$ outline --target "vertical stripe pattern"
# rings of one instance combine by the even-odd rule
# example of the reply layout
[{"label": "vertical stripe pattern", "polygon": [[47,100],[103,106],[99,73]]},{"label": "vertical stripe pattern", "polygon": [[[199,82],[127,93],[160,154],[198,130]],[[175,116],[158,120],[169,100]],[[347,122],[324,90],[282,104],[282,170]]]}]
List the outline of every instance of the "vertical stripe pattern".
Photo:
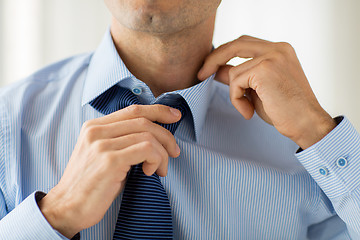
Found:
[{"label": "vertical stripe pattern", "polygon": [[[35,196],[38,191],[49,192],[59,181],[71,157],[84,121],[104,116],[88,103],[116,85],[129,89],[136,87],[142,90],[141,95],[136,96],[142,104],[161,103],[163,98],[177,99],[175,95],[182,95],[192,112],[181,121],[174,136],[181,150],[181,155],[177,159],[169,158],[168,177],[159,179],[167,194],[171,206],[173,225],[173,238],[177,240],[259,239],[330,240],[360,239],[360,185],[360,135],[345,116],[335,129],[317,144],[295,155],[298,146],[287,138],[282,136],[271,126],[265,123],[256,115],[249,121],[245,120],[231,104],[228,86],[209,79],[189,88],[166,93],[155,98],[149,87],[130,73],[120,58],[112,41],[109,30],[95,53],[76,56],[59,62],[43,69],[22,81],[0,90],[0,239],[13,240],[23,239],[60,240],[66,239],[58,234],[48,223],[37,206]],[[81,231],[81,240],[112,240],[122,200],[121,194],[114,201],[99,223]],[[106,101],[110,101],[118,94],[115,88],[109,91]],[[117,109],[93,102],[109,113]],[[336,161],[344,157],[348,165],[339,167]],[[329,171],[326,176],[319,174],[319,168],[325,168]],[[125,98],[133,98],[129,91]],[[114,105],[120,104],[114,100]]]},{"label": "vertical stripe pattern", "polygon": [[[173,239],[173,231],[171,209],[168,197],[160,181],[159,176],[155,173],[151,176],[146,176],[142,170],[142,163],[131,168],[125,187],[119,214],[114,233],[113,239]],[[90,102],[90,105],[103,114],[109,114],[118,110],[134,104],[140,104],[136,96],[129,90],[115,85],[94,100]],[[169,95],[161,99],[159,103],[179,109],[182,114],[181,120],[172,124],[159,124],[174,134],[180,122],[186,115],[189,108],[185,100],[180,95]]]}]

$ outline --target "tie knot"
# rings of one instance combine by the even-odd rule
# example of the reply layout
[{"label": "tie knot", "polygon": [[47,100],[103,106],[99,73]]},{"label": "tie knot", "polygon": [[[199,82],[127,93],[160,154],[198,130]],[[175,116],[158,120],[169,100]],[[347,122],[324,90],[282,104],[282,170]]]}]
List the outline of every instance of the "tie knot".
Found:
[{"label": "tie knot", "polygon": [[[136,95],[135,95],[129,90],[116,85],[109,89],[92,101],[91,100],[90,105],[100,112],[106,115],[124,108],[134,104],[141,104]],[[181,95],[177,94],[167,94],[162,96],[160,100],[155,103],[160,104],[168,106],[180,110],[182,115],[181,120],[175,123],[169,124],[157,123],[167,129],[174,134],[177,128],[186,115],[191,114],[190,109],[186,101]]]},{"label": "tie knot", "polygon": [[178,122],[170,124],[165,124],[157,123],[167,129],[173,134],[174,134],[181,121],[189,114],[191,114],[190,109],[186,101],[181,95],[177,94],[168,94],[164,96],[155,104],[162,104],[180,110],[182,116],[180,120]]}]

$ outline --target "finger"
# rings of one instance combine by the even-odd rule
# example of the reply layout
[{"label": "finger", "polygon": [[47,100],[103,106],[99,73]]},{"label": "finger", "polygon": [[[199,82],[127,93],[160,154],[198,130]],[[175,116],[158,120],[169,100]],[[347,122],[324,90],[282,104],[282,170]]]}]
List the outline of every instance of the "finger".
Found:
[{"label": "finger", "polygon": [[130,106],[100,118],[92,120],[94,124],[107,124],[116,122],[124,120],[139,118],[143,117],[149,119],[150,121],[163,123],[168,124],[176,122],[180,120],[181,116],[181,112],[177,109],[173,108],[160,104],[156,104],[152,105],[132,105]]},{"label": "finger", "polygon": [[149,142],[155,142],[161,145],[167,153],[167,152],[163,145],[156,139],[154,135],[148,132],[142,132],[140,133],[135,133],[127,135],[114,138],[106,139],[101,139],[95,142],[93,147],[99,151],[97,152],[103,152],[120,150],[139,143],[148,141]]},{"label": "finger", "polygon": [[254,107],[247,97],[244,96],[245,92],[245,88],[240,87],[238,83],[239,82],[232,81],[230,84],[230,98],[233,105],[239,112],[244,118],[248,120],[251,119],[254,113]]},{"label": "finger", "polygon": [[[150,159],[144,162],[143,166],[143,172],[148,175],[152,175],[155,171],[159,176],[165,177],[167,175],[168,169],[168,158],[169,156],[167,152],[163,146],[157,141],[153,139],[154,140],[150,141],[153,146],[160,156],[160,161],[155,161],[159,159],[154,160]],[[149,141],[145,141],[143,142],[148,143]]]},{"label": "finger", "polygon": [[235,57],[248,58],[255,58],[264,55],[273,49],[272,44],[267,43],[263,42],[253,41],[244,41],[237,40],[223,45],[216,49],[206,58],[204,63],[198,74],[199,80],[204,80],[219,69],[219,67],[224,65],[230,60]]},{"label": "finger", "polygon": [[230,69],[229,70],[229,75],[230,81],[240,75],[251,70],[252,69],[257,66],[266,59],[268,58],[268,55],[265,55],[263,56],[249,60],[237,66],[235,66]]},{"label": "finger", "polygon": [[255,110],[260,117],[266,122],[271,125],[273,125],[271,120],[268,116],[265,111],[261,100],[258,96],[256,92],[257,91],[255,91],[251,89],[247,89],[250,90],[245,93],[250,97],[251,101],[253,104],[255,108]]},{"label": "finger", "polygon": [[[155,148],[157,148],[160,153],[163,157],[163,159],[168,158],[168,153],[164,146],[158,142],[156,138],[151,134],[147,132],[143,132],[145,133],[137,133],[112,139],[103,140],[99,140],[96,144],[95,148],[97,148],[97,151],[100,152],[115,151],[124,149],[133,145],[135,145],[144,142],[148,142],[153,144]],[[166,161],[159,167],[158,172],[157,172],[159,176],[165,176],[167,175],[167,171],[168,161]]]},{"label": "finger", "polygon": [[243,35],[237,39],[240,39],[238,40],[251,41],[255,41],[267,43],[271,43],[273,42],[262,39],[247,35]]},{"label": "finger", "polygon": [[167,166],[168,158],[163,155],[158,147],[152,143],[148,142],[141,142],[137,144],[132,145],[124,149],[118,151],[114,151],[108,154],[108,158],[110,158],[116,168],[120,171],[126,171],[130,170],[131,166],[137,165],[138,164],[143,163],[143,170],[146,175],[151,176],[155,171],[159,169],[160,174],[165,174],[167,170]]},{"label": "finger", "polygon": [[248,65],[238,66],[238,69],[234,68],[231,69],[230,78],[230,97],[231,101],[234,106],[247,120],[251,119],[254,113],[255,109],[254,103],[259,104],[254,97],[254,102],[251,101],[251,95],[245,96],[246,91],[249,93],[251,89],[255,92],[257,87],[255,82],[259,81],[257,78],[261,79],[263,75],[261,71],[255,68],[261,63],[261,59],[257,65],[257,61],[249,62]]},{"label": "finger", "polygon": [[216,74],[215,79],[216,80],[225,84],[229,85],[230,81],[235,78],[242,73],[245,72],[254,67],[260,63],[265,59],[267,58],[267,55],[261,57],[252,59],[245,62],[237,66],[225,65],[220,67]]},{"label": "finger", "polygon": [[234,67],[230,65],[225,65],[220,67],[216,74],[215,79],[216,80],[223,83],[227,85],[229,85],[230,81],[229,74],[230,69],[231,69]]},{"label": "finger", "polygon": [[110,139],[133,134],[138,133],[142,133],[144,138],[146,138],[146,132],[147,132],[156,138],[166,149],[170,156],[174,157],[178,157],[179,153],[179,150],[177,146],[176,141],[173,135],[170,131],[159,125],[145,118],[137,118],[135,119],[126,120],[119,122],[112,123],[106,125],[96,126],[98,134],[97,139]]}]

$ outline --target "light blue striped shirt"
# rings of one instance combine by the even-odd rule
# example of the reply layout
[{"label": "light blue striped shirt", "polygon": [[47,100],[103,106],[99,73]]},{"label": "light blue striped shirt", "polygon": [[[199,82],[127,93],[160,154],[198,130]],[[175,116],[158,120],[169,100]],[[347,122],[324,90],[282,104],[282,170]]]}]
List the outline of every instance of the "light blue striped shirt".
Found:
[{"label": "light blue striped shirt", "polygon": [[[193,116],[182,121],[175,136],[181,150],[181,156],[169,161],[168,177],[160,178],[168,194],[172,208],[175,239],[352,239],[360,239],[360,136],[345,117],[336,128],[322,140],[306,150],[296,154],[298,146],[290,140],[280,134],[271,126],[265,123],[257,116],[247,122],[230,103],[228,86],[214,81],[212,77],[188,89],[174,91],[184,97],[190,107]],[[65,239],[47,223],[39,209],[34,195],[38,191],[47,192],[58,183],[74,148],[82,125],[85,121],[103,116],[87,103],[115,84],[140,92],[139,98],[142,103],[153,103],[163,96],[155,99],[148,86],[133,76],[127,69],[117,53],[108,31],[95,53],[76,56],[54,64],[15,84],[0,90],[0,239]],[[120,195],[113,203],[100,223],[81,232],[81,239],[111,239],[116,222],[121,200]]]}]

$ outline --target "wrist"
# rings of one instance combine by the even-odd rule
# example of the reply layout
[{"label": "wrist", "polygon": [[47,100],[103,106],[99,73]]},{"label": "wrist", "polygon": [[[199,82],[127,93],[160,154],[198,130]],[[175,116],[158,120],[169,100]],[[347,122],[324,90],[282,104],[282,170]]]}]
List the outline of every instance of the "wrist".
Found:
[{"label": "wrist", "polygon": [[59,202],[59,198],[51,194],[51,192],[42,198],[38,203],[39,208],[45,218],[52,227],[64,236],[70,239],[80,231],[80,229],[77,229],[71,220],[74,219],[70,216],[71,210],[66,208]]},{"label": "wrist", "polygon": [[303,121],[302,125],[302,129],[298,135],[293,139],[295,143],[304,150],[308,148],[318,142],[322,139],[335,128],[337,124],[333,118],[329,114],[324,111],[320,114],[318,110],[316,113],[311,116],[311,114],[306,118]]}]

